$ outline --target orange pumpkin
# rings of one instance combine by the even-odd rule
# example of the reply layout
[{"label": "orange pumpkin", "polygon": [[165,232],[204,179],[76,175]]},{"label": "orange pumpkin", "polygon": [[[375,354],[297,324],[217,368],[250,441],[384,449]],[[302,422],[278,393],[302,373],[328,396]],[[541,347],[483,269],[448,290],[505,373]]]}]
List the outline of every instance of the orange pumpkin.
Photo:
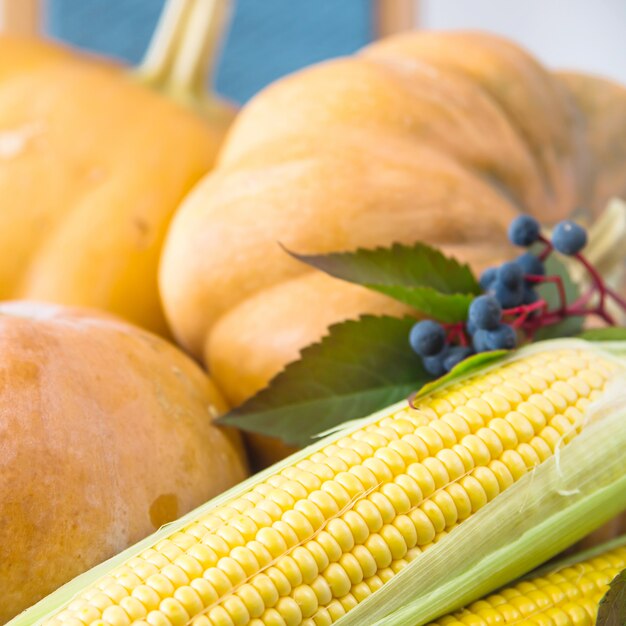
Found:
[{"label": "orange pumpkin", "polygon": [[220,393],[196,364],[162,339],[105,314],[23,302],[0,305],[0,549],[1,624],[59,586],[246,477],[246,466],[238,435],[214,427],[211,420],[227,407]]},{"label": "orange pumpkin", "polygon": [[357,55],[316,65],[271,85],[242,110],[223,148],[217,169],[193,189],[180,208],[169,231],[160,269],[160,284],[166,312],[176,337],[195,357],[202,358],[231,402],[240,403],[264,386],[304,346],[318,339],[330,323],[367,312],[402,313],[402,307],[381,296],[317,273],[290,258],[277,243],[304,254],[423,241],[436,245],[479,268],[511,256],[505,232],[512,218],[520,212],[532,213],[548,224],[587,208],[575,217],[591,222],[611,195],[626,193],[626,162],[623,139],[626,122],[626,89],[599,79],[579,75],[555,76],[513,43],[491,35],[472,33],[418,33],[398,36],[374,44]]},{"label": "orange pumpkin", "polygon": [[[126,69],[41,41],[0,38],[0,250],[0,299],[26,298],[105,308],[164,335],[167,331],[157,290],[157,265],[163,240],[173,212],[191,186],[212,167],[218,147],[233,112],[202,93],[185,91],[186,83],[202,83],[193,55],[184,49],[187,65],[173,67],[175,45],[164,36],[184,38],[176,29],[203,16],[196,13],[208,3],[185,4],[196,12],[188,15],[171,13],[182,3],[172,1],[142,72],[132,76]],[[213,21],[208,21],[189,43],[196,44]],[[173,96],[168,99],[142,85],[142,81]],[[197,76],[178,76],[190,62]],[[211,50],[199,50],[194,57],[206,57]],[[196,108],[174,104],[174,97]]]}]

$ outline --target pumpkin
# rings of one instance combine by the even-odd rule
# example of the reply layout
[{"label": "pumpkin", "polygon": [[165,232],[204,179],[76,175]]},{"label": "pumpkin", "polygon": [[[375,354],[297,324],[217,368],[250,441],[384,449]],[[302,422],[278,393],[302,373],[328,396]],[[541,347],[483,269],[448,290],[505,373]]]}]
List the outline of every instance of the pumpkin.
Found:
[{"label": "pumpkin", "polygon": [[246,477],[246,465],[238,435],[215,427],[211,420],[227,407],[222,395],[197,365],[168,342],[106,314],[51,305],[17,302],[0,304],[0,589],[0,624],[73,577],[113,555]]},{"label": "pumpkin", "polygon": [[[591,224],[610,196],[626,193],[626,163],[623,140],[626,117],[626,89],[603,80],[575,74],[554,75],[516,45],[493,35],[474,33],[423,33],[402,34],[372,45],[355,56],[322,63],[278,81],[254,98],[242,111],[222,148],[217,169],[196,186],[184,201],[169,231],[160,268],[160,285],[166,312],[176,338],[195,356],[202,359],[231,402],[239,404],[267,384],[306,345],[320,338],[329,324],[364,313],[402,314],[403,308],[384,297],[313,271],[287,255],[278,243],[299,253],[318,253],[423,241],[437,246],[480,269],[511,257],[506,231],[511,219],[522,211],[535,215],[548,224],[572,215]],[[277,452],[264,444],[256,447],[264,462]]]},{"label": "pumpkin", "polygon": [[[176,49],[166,36],[182,38],[181,28],[208,3],[194,4],[195,15],[173,14],[180,1],[171,3],[143,68],[134,77],[125,69],[42,41],[0,38],[0,247],[3,253],[0,265],[0,299],[28,298],[104,308],[159,333],[167,334],[157,288],[157,265],[161,247],[172,214],[187,191],[212,166],[220,142],[232,115],[231,108],[183,88],[201,78],[193,58],[205,57],[213,50],[184,51],[187,65],[173,67]],[[194,106],[195,110],[162,96],[141,83],[166,91]],[[172,81],[190,62],[197,75]],[[197,43],[211,21],[190,42]]]}]

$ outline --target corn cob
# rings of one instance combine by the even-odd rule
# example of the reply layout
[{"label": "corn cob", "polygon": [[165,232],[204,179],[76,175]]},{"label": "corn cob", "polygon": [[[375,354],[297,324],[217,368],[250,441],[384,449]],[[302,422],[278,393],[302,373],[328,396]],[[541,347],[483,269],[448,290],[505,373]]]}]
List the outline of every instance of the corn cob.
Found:
[{"label": "corn cob", "polygon": [[596,350],[579,346],[574,349],[553,349],[526,356],[423,397],[414,408],[403,406],[303,457],[221,505],[203,514],[110,572],[66,604],[58,614],[45,622],[46,626],[112,625],[165,626],[321,625],[334,623],[448,535],[458,532],[467,519],[574,438],[585,428],[585,410],[624,367]]},{"label": "corn cob", "polygon": [[626,568],[626,546],[622,545],[603,552],[597,556],[558,568],[544,575],[520,582],[474,603],[460,611],[442,618],[429,626],[484,626],[512,624],[519,626],[557,625],[562,626],[591,626],[595,623],[600,601],[606,593],[613,578]]}]

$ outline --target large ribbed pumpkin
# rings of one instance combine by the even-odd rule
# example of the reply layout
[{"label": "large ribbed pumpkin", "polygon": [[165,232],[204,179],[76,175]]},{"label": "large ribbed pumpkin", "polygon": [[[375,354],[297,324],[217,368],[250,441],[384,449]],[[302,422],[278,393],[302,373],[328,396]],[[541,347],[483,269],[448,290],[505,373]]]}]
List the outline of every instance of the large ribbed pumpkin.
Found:
[{"label": "large ribbed pumpkin", "polygon": [[320,64],[279,81],[257,96],[241,113],[222,150],[218,168],[192,191],[175,217],[162,257],[160,283],[167,316],[179,341],[206,364],[231,401],[240,403],[262,387],[306,345],[320,337],[330,323],[366,312],[399,312],[402,308],[383,297],[318,273],[291,259],[278,244],[304,254],[423,241],[440,247],[479,268],[512,255],[506,240],[506,227],[519,212],[531,213],[547,224],[574,215],[590,224],[611,195],[626,193],[626,90],[600,79],[575,74],[553,75],[519,47],[497,37],[478,33],[419,33],[398,36],[373,45],[357,55]]},{"label": "large ribbed pumpkin", "polygon": [[67,581],[245,478],[246,464],[237,434],[219,429],[211,422],[226,406],[221,394],[196,364],[164,340],[109,315],[54,306],[18,302],[0,304],[0,625]]},{"label": "large ribbed pumpkin", "polygon": [[104,308],[157,332],[167,332],[157,290],[157,267],[161,246],[172,214],[188,190],[211,168],[225,127],[223,118],[214,124],[142,85],[123,68],[75,54],[69,50],[39,41],[0,38],[0,288],[0,298],[28,298]]}]

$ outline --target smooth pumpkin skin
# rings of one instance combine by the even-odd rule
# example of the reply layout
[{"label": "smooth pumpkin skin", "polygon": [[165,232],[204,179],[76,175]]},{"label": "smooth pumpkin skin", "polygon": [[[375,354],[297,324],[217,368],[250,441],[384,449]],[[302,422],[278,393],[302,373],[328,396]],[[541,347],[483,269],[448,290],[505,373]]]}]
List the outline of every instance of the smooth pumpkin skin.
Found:
[{"label": "smooth pumpkin skin", "polygon": [[227,408],[222,395],[197,365],[171,344],[115,317],[91,311],[24,302],[0,304],[0,589],[0,624],[66,582],[243,479],[248,473],[239,435],[213,426],[212,419]]},{"label": "smooth pumpkin skin", "polygon": [[168,333],[157,289],[157,266],[161,247],[171,216],[182,198],[197,180],[211,168],[225,129],[212,124],[139,84],[125,68],[83,56],[49,42],[0,38],[0,248],[3,252],[0,268],[0,298],[28,298],[74,305],[94,306],[111,311],[158,333]]},{"label": "smooth pumpkin skin", "polygon": [[[287,255],[278,243],[298,252],[324,252],[421,240],[444,244],[446,231],[458,239],[458,246],[468,242],[497,238],[504,240],[508,223],[516,213],[512,205],[488,183],[470,173],[444,154],[423,146],[410,146],[400,140],[383,142],[363,131],[345,141],[337,140],[326,150],[320,149],[324,139],[318,139],[319,149],[299,152],[296,136],[288,150],[289,158],[263,166],[250,159],[246,168],[223,168],[195,188],[176,217],[165,248],[161,274],[163,298],[178,338],[196,355],[201,357],[208,331],[217,320],[247,298],[278,283],[307,274],[310,270]],[[484,214],[483,220],[475,220],[472,207]],[[432,213],[443,202],[446,206],[446,213]],[[262,163],[263,152],[254,153]],[[306,150],[312,145],[305,139]]]},{"label": "smooth pumpkin skin", "polygon": [[[167,316],[178,341],[205,364],[232,403],[240,403],[260,389],[307,345],[319,339],[329,324],[364,313],[400,314],[406,311],[377,295],[313,272],[286,254],[278,243],[300,253],[318,253],[426,241],[470,263],[477,271],[520,253],[508,245],[506,232],[511,219],[521,212],[532,213],[548,224],[570,216],[580,205],[588,209],[581,215],[590,222],[602,199],[594,189],[611,132],[598,133],[600,115],[591,116],[573,89],[518,47],[496,36],[474,33],[419,33],[404,34],[372,45],[353,57],[327,62],[282,79],[256,96],[239,114],[220,153],[218,165],[185,199],[170,228],[160,267],[160,286]],[[276,460],[276,448],[254,437],[253,446],[258,458]],[[626,106],[612,106],[611,129],[626,123]],[[608,180],[604,189],[616,194],[624,189]],[[594,88],[605,89],[602,80]]]}]

